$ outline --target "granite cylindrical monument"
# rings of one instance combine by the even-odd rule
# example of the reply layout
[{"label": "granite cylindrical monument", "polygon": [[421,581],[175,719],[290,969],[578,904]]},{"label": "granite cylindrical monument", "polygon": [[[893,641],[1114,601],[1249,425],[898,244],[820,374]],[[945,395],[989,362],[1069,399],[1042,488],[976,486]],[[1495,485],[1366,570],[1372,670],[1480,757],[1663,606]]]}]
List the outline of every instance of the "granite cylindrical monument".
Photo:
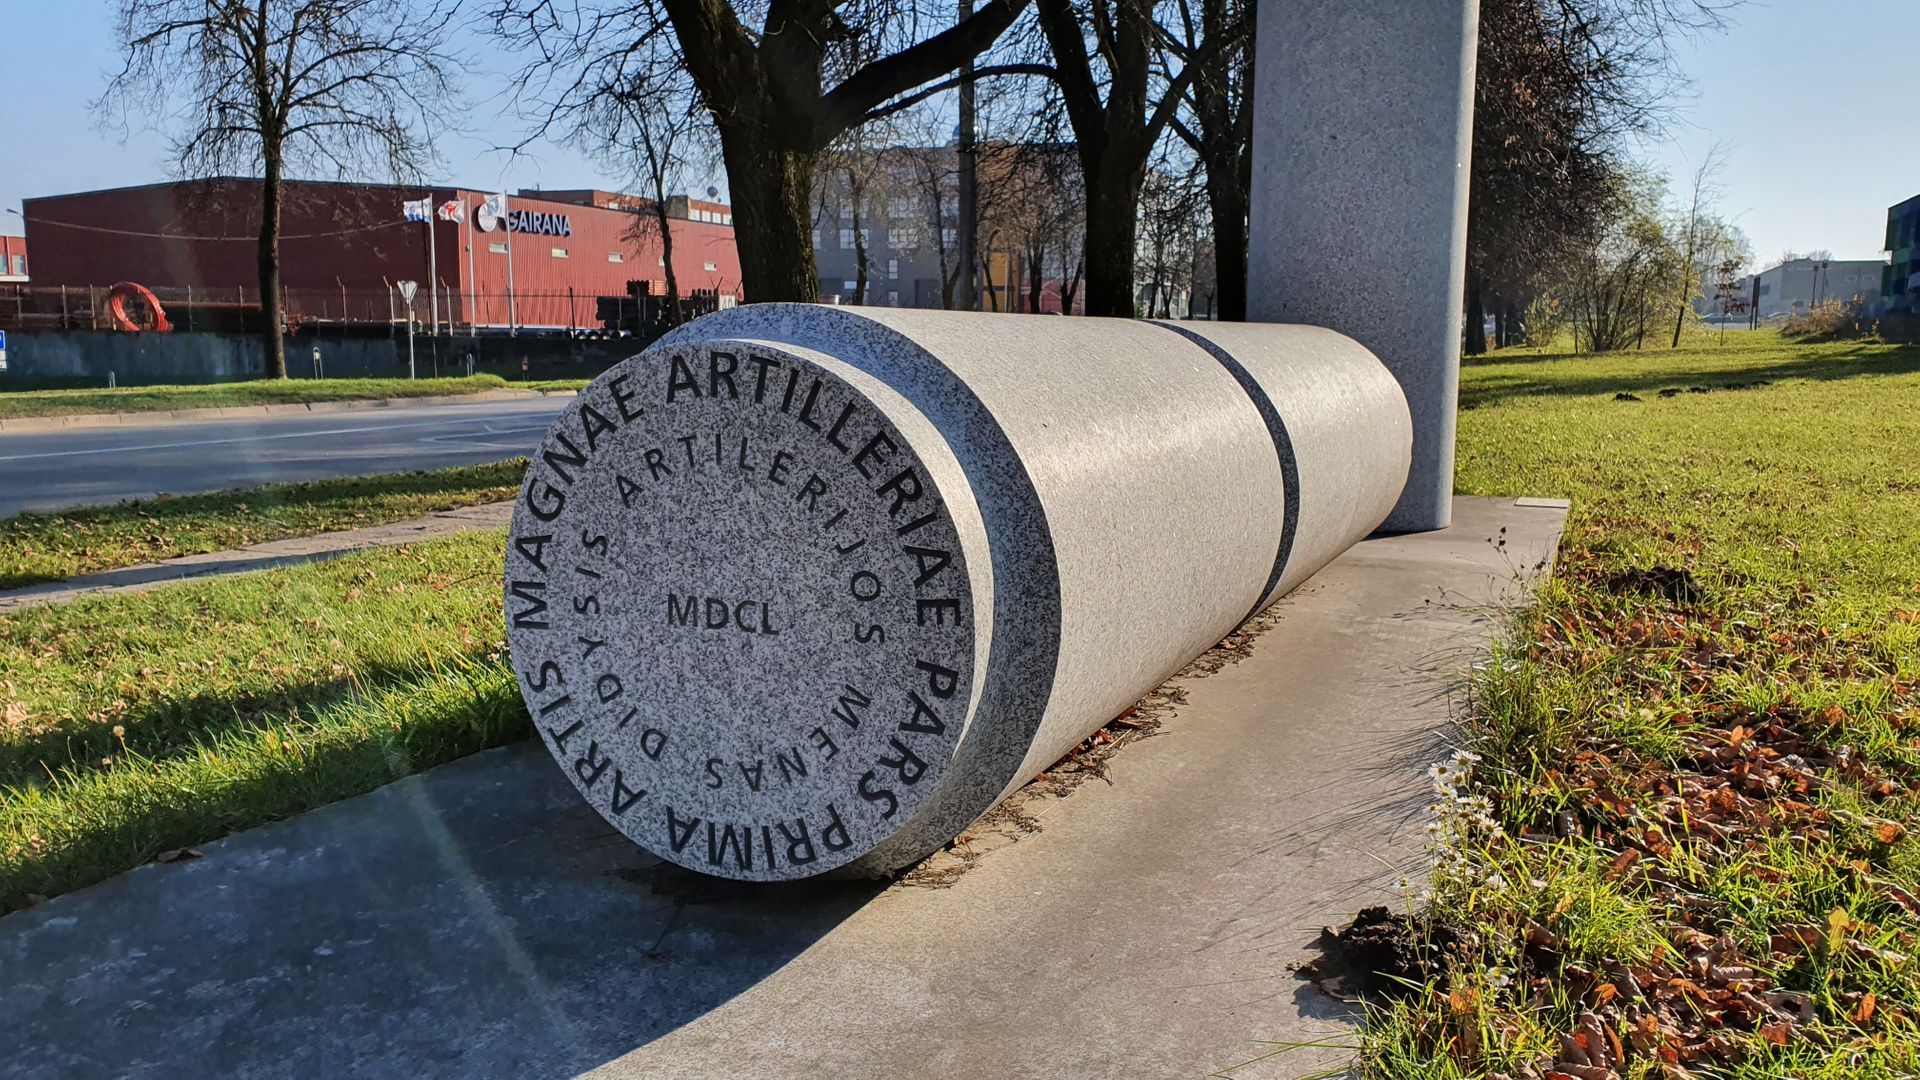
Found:
[{"label": "granite cylindrical monument", "polygon": [[513,664],[539,735],[582,795],[628,838],[676,864],[728,878],[780,881],[838,870],[881,875],[926,855],[1167,677],[1380,524],[1407,478],[1412,433],[1398,383],[1367,350],[1336,333],[1304,326],[1195,324],[770,304],[726,310],[691,323],[596,379],[561,416],[533,458],[515,510],[506,558],[505,601]]}]

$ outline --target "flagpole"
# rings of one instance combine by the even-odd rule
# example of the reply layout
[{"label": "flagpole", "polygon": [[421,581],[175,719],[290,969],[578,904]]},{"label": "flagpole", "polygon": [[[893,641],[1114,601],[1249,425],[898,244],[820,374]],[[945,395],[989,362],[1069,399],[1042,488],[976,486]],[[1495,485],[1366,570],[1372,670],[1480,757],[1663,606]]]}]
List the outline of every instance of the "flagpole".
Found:
[{"label": "flagpole", "polygon": [[468,270],[467,276],[468,280],[467,313],[469,317],[470,337],[477,338],[476,308],[477,304],[477,285],[474,268],[474,243],[472,214],[463,195],[460,199],[462,218],[465,228]]},{"label": "flagpole", "polygon": [[437,238],[434,222],[437,211],[437,207],[430,192],[429,199],[429,210],[426,218],[427,242],[429,257],[429,286],[433,337],[437,338],[439,331],[438,309]]},{"label": "flagpole", "polygon": [[517,313],[514,284],[514,278],[511,212],[505,191],[501,192],[501,203],[505,215],[502,223],[506,233],[507,275],[507,288],[509,311],[509,336],[517,336]]}]

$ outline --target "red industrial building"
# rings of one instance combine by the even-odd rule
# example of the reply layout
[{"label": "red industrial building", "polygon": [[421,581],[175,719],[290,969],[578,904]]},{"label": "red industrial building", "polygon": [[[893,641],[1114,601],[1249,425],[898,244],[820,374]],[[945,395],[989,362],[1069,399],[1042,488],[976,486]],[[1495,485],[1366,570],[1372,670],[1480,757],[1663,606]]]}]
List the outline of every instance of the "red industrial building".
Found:
[{"label": "red industrial building", "polygon": [[26,238],[18,235],[0,235],[0,282],[9,283],[24,283],[29,280],[29,267],[26,251]]},{"label": "red industrial building", "polygon": [[[280,251],[286,309],[293,324],[389,322],[405,310],[396,283],[418,282],[414,310],[423,324],[435,319],[444,327],[581,329],[601,326],[599,298],[664,294],[662,243],[645,200],[601,191],[530,192],[501,199],[473,189],[288,181],[282,216]],[[257,309],[260,183],[258,179],[224,178],[141,186],[25,200],[23,214],[34,254],[32,284],[36,291],[64,288],[100,292],[122,281],[145,285],[167,305],[208,312],[226,306]],[[668,203],[677,283],[681,294],[711,293],[723,304],[740,296],[740,272],[729,207],[677,197]],[[406,204],[430,210],[430,222],[406,220]]]}]

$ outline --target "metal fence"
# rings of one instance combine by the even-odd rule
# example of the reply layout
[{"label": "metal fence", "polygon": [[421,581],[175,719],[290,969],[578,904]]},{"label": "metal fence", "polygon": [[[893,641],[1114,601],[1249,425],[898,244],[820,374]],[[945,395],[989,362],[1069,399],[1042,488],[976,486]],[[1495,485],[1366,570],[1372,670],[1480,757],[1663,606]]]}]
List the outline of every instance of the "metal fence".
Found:
[{"label": "metal fence", "polygon": [[[282,289],[283,318],[290,333],[327,328],[405,335],[409,313],[416,321],[416,333],[447,337],[513,331],[621,332],[648,337],[667,325],[731,305],[733,297],[702,290],[680,298],[678,317],[673,317],[659,282],[636,282],[626,294],[606,295],[569,290],[562,292],[464,293],[452,287],[417,291],[410,305],[393,286],[382,289]],[[48,286],[0,284],[0,329],[124,330],[154,328],[155,316],[142,295],[114,286]],[[148,288],[172,330],[256,333],[265,327],[258,288],[162,287]]]}]

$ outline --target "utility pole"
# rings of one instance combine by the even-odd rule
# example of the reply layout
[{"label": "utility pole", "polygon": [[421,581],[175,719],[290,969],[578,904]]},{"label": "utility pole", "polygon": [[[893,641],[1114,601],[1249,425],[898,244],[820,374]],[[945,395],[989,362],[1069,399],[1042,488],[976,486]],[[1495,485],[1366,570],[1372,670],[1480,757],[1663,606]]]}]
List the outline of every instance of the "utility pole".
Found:
[{"label": "utility pole", "polygon": [[[960,293],[962,309],[971,311],[978,308],[976,280],[977,192],[976,162],[977,158],[974,65],[970,59],[961,69],[959,90],[957,144],[958,186],[958,249],[961,266]],[[973,13],[973,0],[958,0],[958,20],[963,24]]]}]

